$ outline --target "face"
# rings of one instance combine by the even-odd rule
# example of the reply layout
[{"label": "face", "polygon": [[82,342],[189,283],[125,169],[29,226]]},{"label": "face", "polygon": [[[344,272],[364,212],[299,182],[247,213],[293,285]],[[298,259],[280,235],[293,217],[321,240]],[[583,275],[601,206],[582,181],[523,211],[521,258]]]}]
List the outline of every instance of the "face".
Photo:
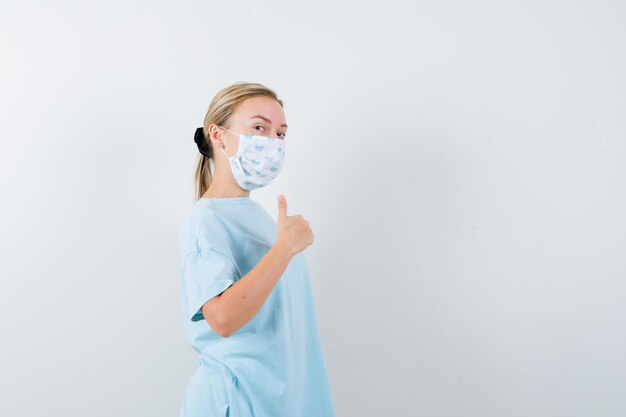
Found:
[{"label": "face", "polygon": [[245,99],[231,116],[229,125],[224,126],[232,132],[219,128],[214,124],[209,127],[210,136],[215,150],[220,146],[224,146],[224,149],[228,155],[233,156],[236,154],[239,144],[239,134],[249,134],[272,137],[285,140],[287,129],[284,111],[278,102],[270,97],[259,96]]}]

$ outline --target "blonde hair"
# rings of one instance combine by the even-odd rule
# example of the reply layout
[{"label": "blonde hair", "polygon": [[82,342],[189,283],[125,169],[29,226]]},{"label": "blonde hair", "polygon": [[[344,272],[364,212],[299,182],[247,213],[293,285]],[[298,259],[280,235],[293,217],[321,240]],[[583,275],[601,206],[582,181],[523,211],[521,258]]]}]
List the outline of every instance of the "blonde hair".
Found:
[{"label": "blonde hair", "polygon": [[260,96],[265,96],[273,98],[283,107],[283,102],[279,99],[274,91],[258,83],[252,83],[240,81],[222,89],[215,96],[211,102],[204,119],[203,128],[203,132],[204,146],[208,149],[210,157],[199,153],[198,155],[194,177],[195,183],[195,200],[200,199],[210,185],[213,177],[210,162],[213,158],[214,152],[213,146],[211,142],[207,137],[208,128],[211,124],[215,124],[219,126],[230,127],[230,118],[240,104],[245,100],[251,97]]}]

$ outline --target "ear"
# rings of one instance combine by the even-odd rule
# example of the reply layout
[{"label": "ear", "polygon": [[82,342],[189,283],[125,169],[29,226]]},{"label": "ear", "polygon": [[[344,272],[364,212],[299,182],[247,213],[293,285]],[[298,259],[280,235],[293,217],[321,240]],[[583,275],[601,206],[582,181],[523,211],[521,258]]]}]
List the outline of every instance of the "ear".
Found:
[{"label": "ear", "polygon": [[215,147],[224,147],[224,145],[222,137],[222,132],[217,127],[215,124],[210,124],[209,127],[209,133],[208,138],[211,142],[212,140],[212,145]]}]

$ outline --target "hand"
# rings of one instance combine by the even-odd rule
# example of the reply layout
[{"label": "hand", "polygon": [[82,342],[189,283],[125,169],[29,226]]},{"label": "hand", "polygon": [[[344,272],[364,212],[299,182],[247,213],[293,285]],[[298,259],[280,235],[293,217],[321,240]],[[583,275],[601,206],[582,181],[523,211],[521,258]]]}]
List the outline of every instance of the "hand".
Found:
[{"label": "hand", "polygon": [[277,235],[277,241],[279,241],[292,251],[292,255],[300,252],[313,243],[314,237],[308,221],[304,219],[302,215],[287,216],[287,202],[284,195],[278,195],[278,202]]}]

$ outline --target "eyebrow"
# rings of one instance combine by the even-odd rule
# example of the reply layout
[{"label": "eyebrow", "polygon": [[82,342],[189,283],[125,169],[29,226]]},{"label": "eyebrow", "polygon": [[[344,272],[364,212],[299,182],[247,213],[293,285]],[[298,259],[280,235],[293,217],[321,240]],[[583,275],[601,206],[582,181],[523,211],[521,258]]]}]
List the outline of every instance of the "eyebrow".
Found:
[{"label": "eyebrow", "polygon": [[[249,118],[251,119],[256,118],[260,118],[266,121],[266,122],[271,123],[271,120],[261,115],[256,115]],[[283,127],[287,128],[289,126],[286,124],[282,124],[281,127]]]}]

